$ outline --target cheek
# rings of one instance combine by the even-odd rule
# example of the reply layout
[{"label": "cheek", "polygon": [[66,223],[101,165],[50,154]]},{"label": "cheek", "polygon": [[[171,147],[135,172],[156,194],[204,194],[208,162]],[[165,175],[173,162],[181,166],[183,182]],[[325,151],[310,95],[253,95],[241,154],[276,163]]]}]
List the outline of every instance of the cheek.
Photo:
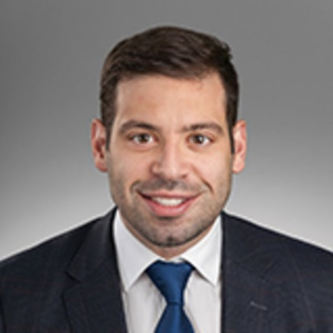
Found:
[{"label": "cheek", "polygon": [[147,175],[149,171],[149,167],[146,159],[141,157],[137,157],[132,154],[126,154],[126,152],[119,152],[115,151],[110,157],[108,161],[108,167],[111,180],[112,181],[117,183],[123,187],[128,187],[132,185],[135,181],[142,180]]},{"label": "cheek", "polygon": [[231,173],[231,157],[223,155],[216,155],[209,158],[202,160],[197,160],[195,164],[195,168],[196,172],[201,179],[206,183],[210,185],[210,187],[214,187],[218,184],[227,180],[228,180]]}]

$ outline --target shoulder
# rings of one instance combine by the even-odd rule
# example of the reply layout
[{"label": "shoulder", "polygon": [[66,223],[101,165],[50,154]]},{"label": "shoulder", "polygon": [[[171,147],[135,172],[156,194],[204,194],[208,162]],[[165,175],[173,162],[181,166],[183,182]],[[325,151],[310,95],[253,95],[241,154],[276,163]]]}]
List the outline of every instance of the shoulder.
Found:
[{"label": "shoulder", "polygon": [[224,226],[225,238],[227,251],[230,252],[231,260],[246,269],[246,271],[260,278],[267,283],[276,286],[284,298],[290,301],[294,300],[296,304],[305,304],[304,307],[315,316],[319,318],[321,313],[330,313],[333,317],[333,253],[319,247],[283,234],[261,227],[256,224],[237,217],[224,214]]},{"label": "shoulder", "polygon": [[[14,327],[21,331],[31,331],[38,326],[41,331],[47,331],[47,328],[62,332],[68,329],[64,307],[64,298],[67,292],[71,291],[80,282],[85,281],[105,263],[109,263],[115,256],[112,250],[111,238],[112,212],[105,216],[86,223],[77,228],[46,241],[30,249],[9,258],[0,263],[0,332],[1,330],[1,320],[5,321],[8,327]],[[40,318],[44,318],[46,320],[40,323]]]},{"label": "shoulder", "polygon": [[7,286],[18,282],[24,279],[25,283],[33,282],[35,284],[46,275],[55,277],[64,274],[68,266],[87,239],[102,222],[103,218],[98,218],[88,222],[72,230],[66,232],[41,243],[31,248],[10,257],[0,262],[0,277],[2,286]]},{"label": "shoulder", "polygon": [[232,215],[224,214],[225,226],[225,232],[231,237],[233,242],[242,242],[242,250],[246,246],[246,250],[255,249],[258,251],[263,251],[272,256],[280,257],[286,255],[292,259],[294,263],[302,267],[310,269],[316,267],[322,267],[324,263],[328,264],[326,268],[332,270],[333,274],[333,253],[330,251],[317,246],[295,238],[269,229],[261,226],[253,222]]}]

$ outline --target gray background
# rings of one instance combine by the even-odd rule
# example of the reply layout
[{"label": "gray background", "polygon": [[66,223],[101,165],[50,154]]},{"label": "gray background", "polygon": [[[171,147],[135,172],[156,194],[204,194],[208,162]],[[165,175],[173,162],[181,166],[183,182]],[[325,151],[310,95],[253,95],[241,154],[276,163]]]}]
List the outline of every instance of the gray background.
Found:
[{"label": "gray background", "polygon": [[1,111],[0,134],[0,184],[1,188],[0,209],[0,256],[5,257],[82,223],[108,210],[110,203],[106,176],[95,171],[90,151],[89,133],[91,119],[99,114],[98,85],[100,69],[105,56],[114,43],[124,37],[151,26],[162,24],[176,24],[215,34],[232,46],[236,66],[240,74],[241,88],[241,116],[248,121],[249,135],[249,151],[247,168],[242,175],[235,177],[235,187],[227,210],[257,221],[261,224],[333,250],[333,175],[333,113],[332,109],[333,81],[333,0],[138,0],[134,1],[30,0],[6,0],[1,2],[0,19],[1,50],[0,55],[0,103]]}]

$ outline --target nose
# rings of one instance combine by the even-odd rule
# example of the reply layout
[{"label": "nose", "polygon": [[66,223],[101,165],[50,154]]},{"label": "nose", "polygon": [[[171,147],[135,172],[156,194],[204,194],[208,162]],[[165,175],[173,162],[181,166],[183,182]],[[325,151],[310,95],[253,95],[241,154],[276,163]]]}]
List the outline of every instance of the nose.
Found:
[{"label": "nose", "polygon": [[152,164],[152,173],[157,176],[163,178],[167,180],[177,180],[183,178],[187,175],[188,171],[188,163],[185,150],[181,148],[181,143],[177,142],[170,142],[166,143],[161,147],[156,156]]}]

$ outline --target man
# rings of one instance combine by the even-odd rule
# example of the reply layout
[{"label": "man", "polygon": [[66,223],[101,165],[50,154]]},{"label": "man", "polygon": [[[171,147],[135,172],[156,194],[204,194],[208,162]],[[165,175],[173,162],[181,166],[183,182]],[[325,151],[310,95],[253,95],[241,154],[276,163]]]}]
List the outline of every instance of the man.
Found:
[{"label": "man", "polygon": [[[244,121],[237,120],[238,82],[228,46],[211,36],[181,28],[163,27],[149,30],[120,42],[108,55],[103,68],[101,82],[101,119],[92,122],[91,141],[95,164],[99,170],[108,174],[112,198],[117,205],[109,214],[5,261],[1,268],[1,293],[0,332],[134,332],[194,332],[259,333],[333,332],[333,257],[331,253],[264,229],[222,212],[230,192],[232,173],[241,172],[244,167],[246,150],[246,126]],[[168,295],[170,288],[176,301]]]}]

